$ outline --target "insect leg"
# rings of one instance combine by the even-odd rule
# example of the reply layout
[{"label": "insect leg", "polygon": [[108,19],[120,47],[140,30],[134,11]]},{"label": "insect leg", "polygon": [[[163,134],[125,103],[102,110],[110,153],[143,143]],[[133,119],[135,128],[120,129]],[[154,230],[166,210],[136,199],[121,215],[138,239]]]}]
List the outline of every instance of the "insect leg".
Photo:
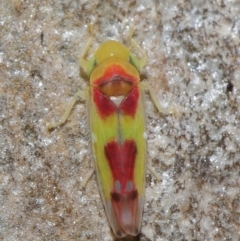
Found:
[{"label": "insect leg", "polygon": [[85,188],[87,184],[94,172],[95,171],[94,168],[91,168],[87,173],[86,175],[85,173],[85,176],[82,182],[82,187],[84,187]]},{"label": "insect leg", "polygon": [[160,113],[167,115],[172,114],[174,114],[176,111],[174,107],[165,109],[166,108],[164,108],[160,105],[158,101],[154,90],[150,84],[146,82],[141,82],[140,84],[141,88],[145,91],[149,91],[148,92],[151,98],[154,103],[154,104]]},{"label": "insect leg", "polygon": [[79,64],[80,62],[80,65],[87,74],[88,61],[86,60],[85,60],[84,56],[85,57],[92,43],[93,35],[93,24],[91,24],[87,27],[89,28],[90,36],[88,40],[80,57]]},{"label": "insect leg", "polygon": [[150,164],[147,164],[147,167],[153,176],[156,176],[154,177],[158,180],[156,181],[161,181],[161,177],[156,171]]},{"label": "insect leg", "polygon": [[134,28],[132,27],[130,27],[130,32],[128,38],[132,39],[131,40],[131,47],[130,45],[129,50],[133,48],[135,48],[139,53],[140,51],[141,57],[139,60],[139,64],[140,70],[146,65],[148,59],[146,54],[145,52],[133,38],[134,30]]},{"label": "insect leg", "polygon": [[77,101],[79,97],[82,99],[86,99],[86,95],[88,90],[88,87],[85,91],[81,90],[76,93],[71,101],[68,106],[65,112],[62,117],[61,117],[59,121],[51,123],[50,122],[47,126],[47,129],[50,130],[55,128],[60,125],[64,123],[68,117],[73,107]]}]

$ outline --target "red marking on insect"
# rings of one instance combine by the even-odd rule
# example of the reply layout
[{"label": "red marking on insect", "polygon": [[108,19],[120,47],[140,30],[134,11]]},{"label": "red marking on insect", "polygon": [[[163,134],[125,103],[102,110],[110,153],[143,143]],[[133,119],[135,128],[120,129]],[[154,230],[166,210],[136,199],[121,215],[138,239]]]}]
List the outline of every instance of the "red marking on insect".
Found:
[{"label": "red marking on insect", "polygon": [[129,81],[130,82],[135,83],[139,81],[133,76],[128,74],[124,68],[117,64],[114,64],[114,63],[108,66],[107,66],[102,76],[94,81],[94,86],[98,86],[102,84],[103,83],[110,81],[113,77],[118,76],[119,76]]},{"label": "red marking on insect", "polygon": [[114,181],[114,187],[111,193],[111,200],[112,206],[119,224],[126,233],[131,233],[136,231],[132,231],[133,227],[137,227],[136,223],[138,219],[138,192],[134,184],[133,180],[134,168],[136,159],[137,149],[136,145],[134,140],[127,140],[122,144],[115,141],[112,141],[106,144],[104,148],[106,157],[108,161]]},{"label": "red marking on insect", "polygon": [[107,97],[103,94],[97,89],[95,88],[93,91],[93,98],[96,105],[98,109],[98,111],[101,117],[104,119],[109,116],[116,111],[116,107],[114,103]]},{"label": "red marking on insect", "polygon": [[135,114],[138,106],[139,94],[139,87],[137,86],[135,86],[132,90],[125,98],[122,102],[120,106],[120,108],[124,115],[129,115],[133,117],[134,117]]},{"label": "red marking on insect", "polygon": [[138,106],[139,92],[139,87],[135,86],[123,99],[119,107],[115,105],[113,101],[102,93],[97,89],[95,88],[93,91],[93,95],[94,101],[98,109],[100,116],[104,119],[112,114],[117,111],[119,111],[124,115],[129,115],[133,118],[135,114]]},{"label": "red marking on insect", "polygon": [[[106,158],[107,158],[112,174],[114,181],[119,181],[120,185],[120,188],[122,192],[126,192],[130,189],[128,183],[133,181],[133,174],[137,151],[136,145],[134,140],[127,140],[122,144],[121,144],[115,141],[111,141],[106,144],[104,148]],[[119,189],[115,187],[114,189]]]}]

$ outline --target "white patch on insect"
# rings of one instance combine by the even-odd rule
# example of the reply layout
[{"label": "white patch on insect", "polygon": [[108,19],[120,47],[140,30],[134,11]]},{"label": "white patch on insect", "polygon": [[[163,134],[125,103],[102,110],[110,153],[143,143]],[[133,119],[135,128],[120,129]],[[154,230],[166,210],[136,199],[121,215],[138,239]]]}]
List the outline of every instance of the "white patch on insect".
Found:
[{"label": "white patch on insect", "polygon": [[130,192],[131,191],[133,190],[133,185],[132,181],[128,181],[126,185],[126,190]]},{"label": "white patch on insect", "polygon": [[91,136],[92,139],[92,143],[96,143],[97,141],[97,139],[94,133],[92,133]]},{"label": "white patch on insect", "polygon": [[145,131],[143,134],[143,138],[146,139],[147,139],[147,133]]},{"label": "white patch on insect", "polygon": [[122,191],[121,190],[121,184],[119,180],[116,180],[115,183],[115,188],[117,191],[118,192]]},{"label": "white patch on insect", "polygon": [[126,96],[110,96],[111,101],[117,106],[115,107],[119,107],[121,103],[125,97]]}]

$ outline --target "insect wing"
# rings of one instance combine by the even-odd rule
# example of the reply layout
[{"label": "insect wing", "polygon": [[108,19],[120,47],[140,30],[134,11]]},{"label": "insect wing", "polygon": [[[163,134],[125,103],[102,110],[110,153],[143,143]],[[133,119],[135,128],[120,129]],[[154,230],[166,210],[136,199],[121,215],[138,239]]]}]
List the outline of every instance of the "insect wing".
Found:
[{"label": "insect wing", "polygon": [[137,84],[132,90],[122,101],[117,104],[109,98],[105,97],[97,88],[90,88],[90,95],[88,100],[91,136],[92,144],[92,151],[96,166],[97,175],[100,191],[111,227],[117,236],[122,237],[129,235],[136,236],[139,232],[142,218],[143,200],[145,182],[146,156],[145,123],[145,119],[143,103],[143,94]]}]

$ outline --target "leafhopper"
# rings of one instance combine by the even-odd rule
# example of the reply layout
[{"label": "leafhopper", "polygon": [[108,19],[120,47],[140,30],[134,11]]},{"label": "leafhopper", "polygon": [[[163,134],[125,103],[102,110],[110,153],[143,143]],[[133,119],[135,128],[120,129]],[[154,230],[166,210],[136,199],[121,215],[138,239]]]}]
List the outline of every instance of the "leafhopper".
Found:
[{"label": "leafhopper", "polygon": [[80,59],[80,65],[89,77],[89,85],[86,90],[77,92],[66,111],[59,122],[50,124],[47,128],[51,129],[65,122],[73,106],[79,98],[86,100],[89,117],[89,125],[91,138],[91,146],[100,192],[111,227],[116,236],[123,237],[127,235],[135,236],[140,232],[142,218],[144,198],[146,167],[146,139],[144,97],[145,91],[148,90],[153,101],[160,112],[165,113],[166,111],[159,105],[152,89],[146,82],[140,82],[140,72],[145,65],[147,58],[145,54],[134,40],[131,38],[131,44],[141,54],[141,58],[137,58],[126,46],[114,40],[108,40],[100,45],[93,55],[89,60],[85,60],[85,56],[91,44],[92,38],[92,33]]}]

